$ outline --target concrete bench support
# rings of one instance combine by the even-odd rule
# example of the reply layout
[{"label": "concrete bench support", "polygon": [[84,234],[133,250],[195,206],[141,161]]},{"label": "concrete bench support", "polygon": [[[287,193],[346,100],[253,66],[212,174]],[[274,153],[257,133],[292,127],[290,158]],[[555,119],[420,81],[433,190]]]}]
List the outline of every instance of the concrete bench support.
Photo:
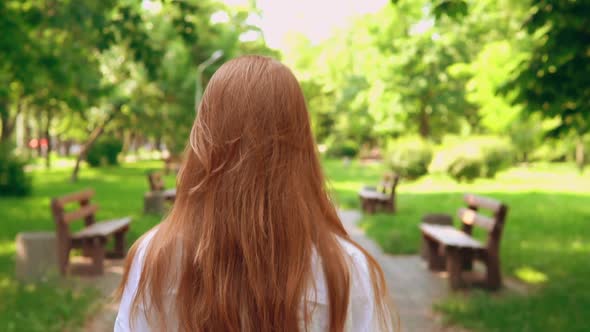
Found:
[{"label": "concrete bench support", "polygon": [[47,274],[57,271],[56,238],[55,233],[51,232],[28,232],[26,233],[19,233],[16,238],[16,275],[17,279],[27,282],[37,281],[47,276]]}]

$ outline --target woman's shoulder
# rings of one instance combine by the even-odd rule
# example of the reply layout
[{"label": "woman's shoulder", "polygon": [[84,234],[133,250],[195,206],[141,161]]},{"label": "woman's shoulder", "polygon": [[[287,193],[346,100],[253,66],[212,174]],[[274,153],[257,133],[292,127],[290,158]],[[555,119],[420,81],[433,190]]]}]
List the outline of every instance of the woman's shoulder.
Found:
[{"label": "woman's shoulder", "polygon": [[340,245],[346,256],[355,267],[361,271],[358,272],[369,273],[367,257],[364,252],[355,245],[348,240],[342,237],[338,237],[338,241]]},{"label": "woman's shoulder", "polygon": [[133,257],[132,258],[132,262],[129,273],[130,279],[136,279],[138,280],[142,270],[147,250],[147,249],[158,229],[158,225],[142,235],[136,242],[134,245],[137,248]]}]

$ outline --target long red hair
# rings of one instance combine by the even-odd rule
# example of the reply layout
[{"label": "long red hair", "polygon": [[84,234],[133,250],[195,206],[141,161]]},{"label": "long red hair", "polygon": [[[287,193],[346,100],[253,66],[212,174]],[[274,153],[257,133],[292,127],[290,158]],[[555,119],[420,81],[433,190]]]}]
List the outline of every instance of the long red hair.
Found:
[{"label": "long red hair", "polygon": [[[383,322],[389,321],[387,291],[382,271],[374,259],[363,249],[351,240],[343,226],[325,188],[324,178],[318,157],[303,94],[297,80],[288,68],[276,60],[260,56],[243,56],[227,62],[212,77],[203,96],[185,154],[185,162],[178,176],[176,201],[170,213],[159,226],[147,248],[138,288],[133,303],[132,316],[140,304],[146,307],[149,323],[163,331],[172,322],[181,331],[297,331],[311,319],[305,303],[305,294],[312,280],[311,261],[314,250],[321,259],[328,294],[330,331],[343,331],[350,295],[350,266],[338,241],[339,237],[359,248],[366,256],[372,280],[377,313]],[[130,251],[120,293],[126,284],[129,268],[137,250],[139,239]],[[172,300],[166,300],[171,288],[178,290]]]}]

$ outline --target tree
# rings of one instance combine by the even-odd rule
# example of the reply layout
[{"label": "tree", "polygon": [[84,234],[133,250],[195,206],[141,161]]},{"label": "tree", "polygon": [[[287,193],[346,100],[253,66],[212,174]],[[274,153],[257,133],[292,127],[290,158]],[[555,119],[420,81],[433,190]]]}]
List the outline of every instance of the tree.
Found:
[{"label": "tree", "polygon": [[528,32],[534,39],[534,46],[530,58],[523,62],[515,77],[505,90],[518,89],[518,94],[514,101],[523,105],[527,113],[538,113],[545,117],[558,119],[558,124],[548,133],[553,136],[564,137],[573,131],[577,136],[576,161],[581,171],[585,163],[583,138],[590,130],[590,60],[590,1],[554,0],[532,0],[533,9],[532,14],[524,24]]}]

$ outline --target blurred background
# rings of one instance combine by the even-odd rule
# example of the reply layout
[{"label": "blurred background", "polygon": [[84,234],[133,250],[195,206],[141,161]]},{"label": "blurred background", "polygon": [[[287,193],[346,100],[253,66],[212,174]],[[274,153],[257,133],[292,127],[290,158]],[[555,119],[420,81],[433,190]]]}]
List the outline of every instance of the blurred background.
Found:
[{"label": "blurred background", "polygon": [[[430,212],[454,214],[465,191],[492,196],[510,207],[502,240],[502,273],[518,287],[495,294],[477,290],[449,294],[426,303],[438,322],[435,327],[407,328],[411,330],[536,331],[587,331],[590,302],[590,175],[584,172],[590,146],[590,0],[303,0],[299,1],[275,0],[0,0],[0,331],[46,331],[103,330],[93,325],[103,315],[108,297],[120,275],[120,265],[99,279],[60,278],[50,273],[30,282],[14,274],[20,258],[17,233],[55,232],[56,226],[49,207],[50,199],[86,188],[95,189],[99,220],[128,215],[133,218],[128,238],[129,244],[160,221],[166,207],[155,214],[146,213],[144,192],[154,190],[145,176],[163,169],[165,186],[171,188],[203,91],[211,75],[226,61],[242,54],[261,54],[275,57],[289,66],[300,80],[308,105],[315,136],[336,205],[343,209],[361,209],[357,191],[393,172],[401,176],[396,213],[365,214],[357,226],[388,255],[414,255],[420,250],[420,217]],[[105,315],[107,327],[112,317],[112,312]],[[474,235],[485,243],[486,234]]]}]

